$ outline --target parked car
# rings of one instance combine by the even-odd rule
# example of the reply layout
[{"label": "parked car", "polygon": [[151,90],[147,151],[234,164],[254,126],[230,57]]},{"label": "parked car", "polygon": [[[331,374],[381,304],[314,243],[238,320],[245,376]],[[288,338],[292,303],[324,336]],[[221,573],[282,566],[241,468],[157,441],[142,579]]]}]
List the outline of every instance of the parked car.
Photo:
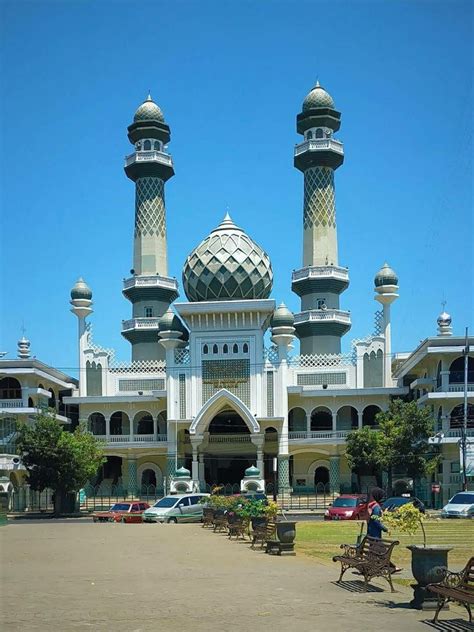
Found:
[{"label": "parked car", "polygon": [[142,522],[142,513],[151,506],[145,502],[121,502],[113,504],[108,511],[93,513],[92,516],[94,522],[113,522],[134,523],[138,523]]},{"label": "parked car", "polygon": [[399,497],[391,497],[387,499],[383,502],[381,506],[384,511],[393,511],[411,502],[422,514],[426,512],[424,504],[417,497],[403,496]]},{"label": "parked car", "polygon": [[324,520],[366,520],[368,516],[367,512],[368,502],[367,496],[358,494],[343,494],[334,500],[334,501],[325,512]]},{"label": "parked car", "polygon": [[446,518],[474,518],[474,491],[469,492],[460,492],[454,495],[444,507],[441,512],[441,517]]},{"label": "parked car", "polygon": [[209,494],[199,493],[194,494],[183,494],[166,496],[158,501],[143,514],[143,522],[177,523],[180,522],[201,522],[203,515],[203,504],[200,502],[203,497],[209,496]]}]

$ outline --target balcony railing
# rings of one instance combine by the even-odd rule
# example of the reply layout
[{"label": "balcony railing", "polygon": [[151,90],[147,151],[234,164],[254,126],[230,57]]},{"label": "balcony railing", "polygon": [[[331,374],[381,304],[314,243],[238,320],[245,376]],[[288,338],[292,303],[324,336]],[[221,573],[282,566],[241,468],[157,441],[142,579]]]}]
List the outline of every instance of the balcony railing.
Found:
[{"label": "balcony railing", "polygon": [[4,400],[0,400],[0,408],[21,408],[23,407],[23,403],[22,399],[2,399]]},{"label": "balcony railing", "polygon": [[335,309],[320,309],[318,310],[308,310],[295,315],[295,324],[311,321],[312,322],[318,322],[329,321],[340,322],[351,325],[351,321],[349,312]]},{"label": "balcony railing", "polygon": [[149,151],[138,151],[126,156],[125,161],[126,166],[139,162],[157,162],[168,165],[172,166],[172,159],[171,155],[155,150]]},{"label": "balcony railing", "polygon": [[344,281],[348,281],[349,276],[348,269],[343,267],[326,265],[328,266],[308,266],[299,270],[294,271],[292,274],[292,281],[294,282],[307,279],[323,277],[329,277],[338,279]]},{"label": "balcony railing", "polygon": [[162,287],[177,291],[178,289],[178,284],[176,279],[170,277],[166,277],[158,275],[152,276],[135,276],[124,280],[124,290],[136,287]]},{"label": "balcony railing", "polygon": [[289,441],[300,440],[307,440],[309,439],[317,441],[340,440],[345,440],[348,435],[350,431],[293,431],[288,433]]},{"label": "balcony railing", "polygon": [[138,318],[134,318],[127,320],[122,321],[122,331],[132,330],[133,329],[157,329],[159,325],[159,318],[155,318],[151,317],[149,318],[143,317]]},{"label": "balcony railing", "polygon": [[251,436],[248,434],[210,434],[209,437],[209,443],[251,443]]},{"label": "balcony railing", "polygon": [[167,442],[167,435],[143,434],[136,434],[131,436],[129,435],[111,435],[108,437],[105,435],[93,435],[97,440],[111,444],[118,444],[127,443],[129,444],[155,442]]},{"label": "balcony railing", "polygon": [[330,150],[340,154],[344,154],[343,145],[340,141],[333,139],[314,139],[312,140],[308,140],[295,146],[295,156],[297,156],[308,151],[321,151]]}]

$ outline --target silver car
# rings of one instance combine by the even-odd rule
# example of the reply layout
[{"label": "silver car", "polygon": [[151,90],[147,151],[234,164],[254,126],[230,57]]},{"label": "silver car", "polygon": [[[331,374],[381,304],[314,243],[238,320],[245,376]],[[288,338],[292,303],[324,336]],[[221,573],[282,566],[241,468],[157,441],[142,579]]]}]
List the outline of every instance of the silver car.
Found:
[{"label": "silver car", "polygon": [[446,518],[474,518],[474,492],[468,492],[460,492],[454,495],[443,508],[441,512],[441,517]]},{"label": "silver car", "polygon": [[149,522],[171,523],[186,522],[201,522],[203,515],[203,504],[199,501],[210,494],[197,493],[189,494],[169,495],[159,500],[142,514],[142,519],[144,523]]}]

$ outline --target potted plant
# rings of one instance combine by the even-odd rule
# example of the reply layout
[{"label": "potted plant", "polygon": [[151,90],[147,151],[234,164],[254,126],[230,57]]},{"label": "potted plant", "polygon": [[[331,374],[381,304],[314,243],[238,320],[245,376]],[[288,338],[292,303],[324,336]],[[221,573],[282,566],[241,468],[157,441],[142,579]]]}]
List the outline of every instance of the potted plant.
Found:
[{"label": "potted plant", "polygon": [[428,584],[441,581],[445,576],[448,565],[448,554],[452,547],[437,545],[427,544],[426,531],[423,523],[428,518],[411,503],[407,503],[394,511],[384,513],[383,518],[384,524],[399,532],[414,536],[420,527],[423,535],[423,544],[414,544],[406,547],[412,552],[412,561],[411,566],[413,575],[417,582],[413,587],[414,597],[410,604],[413,609],[431,609],[436,599],[427,588]]},{"label": "potted plant", "polygon": [[252,524],[252,528],[255,529],[265,525],[268,519],[266,512],[266,504],[264,500],[250,499],[243,499],[243,503],[236,510],[239,516],[250,520]]}]

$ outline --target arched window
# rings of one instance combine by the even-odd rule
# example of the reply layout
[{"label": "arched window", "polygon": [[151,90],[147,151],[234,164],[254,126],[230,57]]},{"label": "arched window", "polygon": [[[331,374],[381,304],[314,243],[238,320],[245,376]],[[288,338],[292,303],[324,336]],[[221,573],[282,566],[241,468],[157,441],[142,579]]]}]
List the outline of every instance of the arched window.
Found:
[{"label": "arched window", "polygon": [[54,408],[56,408],[56,399],[54,391],[50,388],[49,390],[50,394],[49,402],[48,403],[49,407]]},{"label": "arched window", "polygon": [[159,141],[156,141],[155,139],[153,146],[154,150],[156,151],[160,151],[160,145]]},{"label": "arched window", "polygon": [[304,409],[300,408],[294,408],[289,411],[288,416],[288,423],[290,432],[306,432],[307,429],[306,424],[306,413]]},{"label": "arched window", "polygon": [[142,147],[142,143],[141,142],[137,142],[135,147],[137,151],[141,151]]},{"label": "arched window", "polygon": [[151,150],[151,144],[150,140],[145,140],[144,143],[144,150],[147,151]]},{"label": "arched window", "polygon": [[102,436],[106,435],[106,427],[105,418],[103,414],[99,413],[92,413],[89,417],[89,428],[92,434]]},{"label": "arched window", "polygon": [[213,346],[213,354],[218,354],[218,346],[219,345],[215,344]]},{"label": "arched window", "polygon": [[320,139],[324,137],[324,133],[322,129],[320,128],[319,127],[316,131],[315,136],[317,139]]},{"label": "arched window", "polygon": [[[449,371],[449,382],[458,384],[464,382],[464,357],[459,357],[451,363]],[[474,358],[468,356],[468,382],[471,383],[474,381]]]},{"label": "arched window", "polygon": [[249,348],[247,343],[244,343],[243,346],[243,352],[244,354],[248,354],[249,350]]},{"label": "arched window", "polygon": [[229,345],[225,344],[223,346],[223,354],[228,354],[228,346]]},{"label": "arched window", "polygon": [[154,431],[153,428],[153,418],[149,413],[145,412],[140,412],[135,415],[134,424],[134,433],[138,435],[152,435]]},{"label": "arched window", "polygon": [[307,139],[309,140],[313,138],[313,134],[311,130],[307,132]]},{"label": "arched window", "polygon": [[[459,404],[451,411],[450,418],[450,429],[460,429],[464,422],[464,404]],[[469,429],[474,428],[474,405],[468,403],[467,418],[467,426]]]},{"label": "arched window", "polygon": [[378,406],[374,405],[369,405],[364,409],[363,414],[363,426],[376,426],[377,424],[376,415],[382,410]]},{"label": "arched window", "polygon": [[437,387],[438,389],[441,385],[441,361],[439,361],[437,367],[436,381]]},{"label": "arched window", "polygon": [[208,346],[207,344],[203,346],[203,355],[207,355],[208,353]]},{"label": "arched window", "polygon": [[130,435],[130,423],[128,415],[124,412],[118,411],[114,412],[110,419],[110,434],[115,436],[120,435],[118,436]]},{"label": "arched window", "polygon": [[21,384],[16,378],[7,377],[0,380],[0,399],[21,399],[22,396],[21,391]]},{"label": "arched window", "polygon": [[332,414],[330,410],[324,407],[318,407],[312,411],[311,416],[311,431],[323,431],[332,430]]},{"label": "arched window", "polygon": [[158,433],[160,435],[166,436],[167,434],[167,412],[164,410],[159,413],[157,417]]},{"label": "arched window", "polygon": [[233,347],[233,353],[236,354],[239,352],[239,348],[237,344],[234,344]]}]

